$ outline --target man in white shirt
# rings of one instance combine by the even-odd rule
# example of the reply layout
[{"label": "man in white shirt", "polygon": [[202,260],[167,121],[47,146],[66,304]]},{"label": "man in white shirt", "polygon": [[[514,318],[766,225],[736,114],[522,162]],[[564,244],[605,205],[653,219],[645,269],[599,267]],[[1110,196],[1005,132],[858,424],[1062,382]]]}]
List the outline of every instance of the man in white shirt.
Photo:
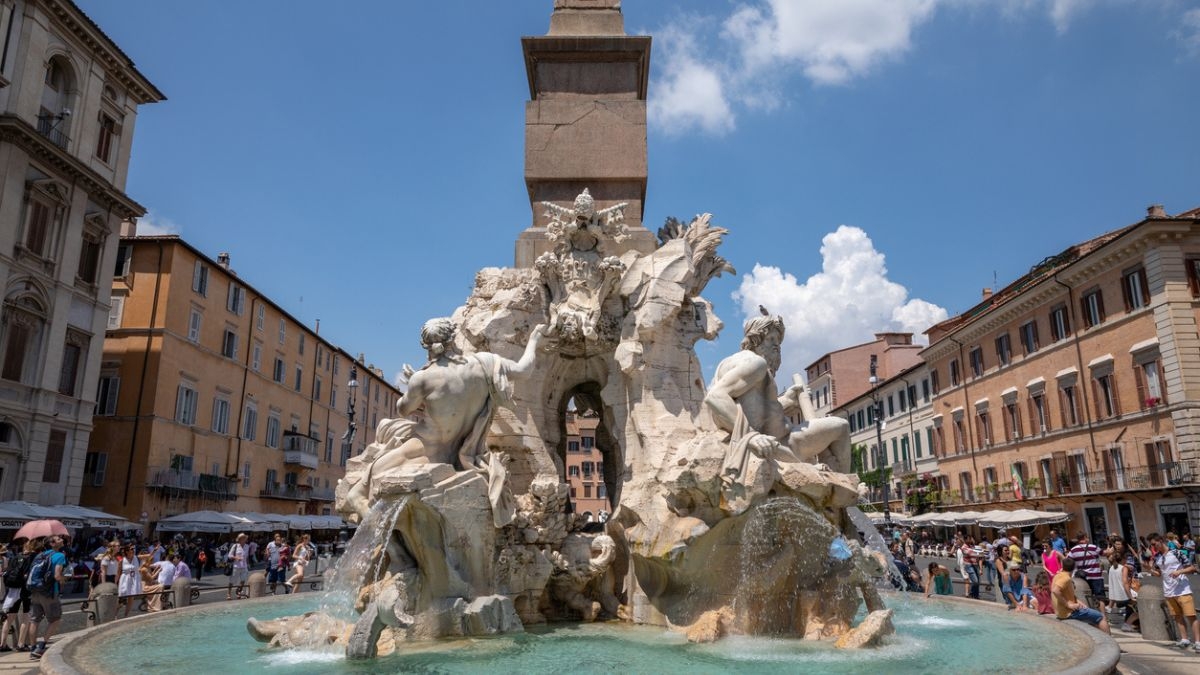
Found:
[{"label": "man in white shirt", "polygon": [[286,573],[286,568],[280,565],[280,553],[284,547],[284,543],[282,534],[277,532],[274,536],[274,540],[265,547],[267,558],[267,580],[270,585],[270,589],[272,594],[276,593],[277,584],[285,581]]},{"label": "man in white shirt", "polygon": [[143,592],[148,594],[147,601],[148,611],[160,611],[162,607],[162,592],[169,590],[175,575],[175,566],[168,560],[163,560],[150,565],[151,572],[156,574],[157,584],[144,587]]},{"label": "man in white shirt", "polygon": [[[1157,533],[1152,533],[1148,538],[1154,554],[1151,563],[1151,573],[1162,578],[1163,594],[1174,618],[1180,638],[1176,646],[1182,649],[1190,648],[1200,654],[1200,620],[1197,619],[1193,596],[1187,574],[1198,573],[1195,563],[1184,564],[1176,553],[1168,548],[1165,538]],[[1193,639],[1188,639],[1189,633]]]}]

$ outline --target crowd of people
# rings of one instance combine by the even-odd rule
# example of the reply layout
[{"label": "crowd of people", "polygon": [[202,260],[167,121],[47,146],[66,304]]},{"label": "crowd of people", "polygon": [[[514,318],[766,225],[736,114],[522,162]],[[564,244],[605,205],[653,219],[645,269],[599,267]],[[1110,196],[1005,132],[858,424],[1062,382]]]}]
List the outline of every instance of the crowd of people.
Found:
[{"label": "crowd of people", "polygon": [[[1196,543],[1188,533],[1181,535],[1152,533],[1131,545],[1115,534],[1098,544],[1092,542],[1086,533],[1078,533],[1071,544],[1054,528],[1045,539],[1029,545],[1017,531],[978,541],[971,535],[959,532],[948,542],[936,542],[929,532],[894,531],[890,547],[901,578],[893,583],[910,591],[923,592],[925,596],[954,594],[952,574],[961,578],[964,596],[979,600],[981,584],[996,587],[1009,610],[1050,614],[1061,620],[1079,620],[1110,633],[1107,614],[1120,611],[1122,631],[1141,631],[1137,603],[1142,578],[1150,575],[1161,578],[1165,600],[1177,630],[1177,647],[1200,652],[1200,627],[1188,575],[1200,573],[1196,560]],[[953,569],[939,562],[929,562],[923,577],[916,569],[916,556],[953,558]],[[1081,580],[1088,590],[1085,598],[1077,597],[1075,579]]]},{"label": "crowd of people", "polygon": [[[57,632],[62,616],[62,596],[67,593],[81,593],[108,582],[117,586],[117,613],[127,617],[143,600],[147,611],[161,611],[165,594],[181,577],[199,581],[204,575],[223,574],[226,578],[227,600],[246,597],[249,571],[261,567],[266,571],[271,593],[296,591],[319,553],[309,534],[298,535],[290,545],[281,533],[254,539],[243,533],[228,541],[202,536],[187,539],[181,534],[165,540],[147,540],[135,534],[125,537],[116,532],[98,532],[74,542],[67,535],[16,539],[0,548],[0,579],[3,591],[3,621],[0,625],[0,652],[27,651],[32,659],[40,659],[51,637]],[[336,538],[324,545],[331,554],[336,550]]]}]

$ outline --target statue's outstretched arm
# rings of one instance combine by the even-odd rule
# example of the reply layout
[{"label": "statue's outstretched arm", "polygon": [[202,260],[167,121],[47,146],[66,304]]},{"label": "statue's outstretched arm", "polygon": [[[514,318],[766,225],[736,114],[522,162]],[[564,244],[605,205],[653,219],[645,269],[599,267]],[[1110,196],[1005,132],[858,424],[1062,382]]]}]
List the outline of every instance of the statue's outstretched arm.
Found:
[{"label": "statue's outstretched arm", "polygon": [[509,375],[515,378],[520,378],[529,375],[532,370],[538,348],[547,331],[547,326],[544,324],[538,324],[532,331],[524,352],[520,360],[514,363],[510,361],[506,364]]}]

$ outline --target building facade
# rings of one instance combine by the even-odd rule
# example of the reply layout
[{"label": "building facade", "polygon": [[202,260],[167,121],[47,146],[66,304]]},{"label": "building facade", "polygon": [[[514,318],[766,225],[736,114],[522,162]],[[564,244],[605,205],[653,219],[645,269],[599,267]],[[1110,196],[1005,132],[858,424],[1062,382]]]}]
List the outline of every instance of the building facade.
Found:
[{"label": "building facade", "polygon": [[0,277],[4,282],[0,354],[0,500],[18,499],[45,504],[79,503],[110,299],[108,274],[116,260],[121,222],[144,214],[144,209],[124,193],[138,106],[163,100],[163,94],[135,68],[132,61],[73,2],[58,0],[10,0],[0,4]]},{"label": "building facade", "polygon": [[[882,480],[889,480],[889,507],[895,512],[911,512],[917,509],[917,491],[923,489],[925,482],[932,482],[939,468],[934,450],[933,399],[928,367],[923,363],[918,363],[890,378],[880,380],[875,388],[835,409],[830,414],[849,420],[852,444],[855,449],[856,471],[868,477],[869,501],[882,508]],[[876,427],[876,410],[881,410],[882,429]]]},{"label": "building facade", "polygon": [[566,443],[564,463],[573,511],[590,520],[605,520],[612,511],[606,483],[604,478],[602,450],[597,446],[597,431],[600,421],[598,415],[591,411],[578,412],[568,409],[565,413]]},{"label": "building facade", "polygon": [[1155,206],[1145,220],[1070,248],[1035,265],[1028,274],[961,315],[929,329],[930,346],[924,350],[934,396],[933,425],[942,503],[949,509],[987,510],[999,503],[1017,501],[1028,507],[1064,511],[1073,516],[1072,525],[1097,540],[1112,532],[1131,539],[1155,531],[1200,532],[1200,338],[1197,333],[1197,314],[1200,304],[1200,209],[1171,217]]},{"label": "building facade", "polygon": [[913,344],[913,333],[885,333],[876,333],[873,341],[827,353],[806,367],[806,380],[814,407],[818,414],[825,414],[854,400],[871,389],[870,376],[870,366],[872,355],[877,361],[877,375],[880,380],[886,379],[920,362],[921,346]]},{"label": "building facade", "polygon": [[[377,371],[322,338],[233,273],[227,253],[214,261],[175,236],[122,237],[111,284],[113,299],[97,390],[95,427],[82,473],[84,502],[132,520],[156,521],[163,517],[201,509],[279,513],[330,514],[335,490],[347,459],[373,441],[377,423],[393,410],[400,393]],[[350,407],[354,410],[355,433],[351,431]]]}]

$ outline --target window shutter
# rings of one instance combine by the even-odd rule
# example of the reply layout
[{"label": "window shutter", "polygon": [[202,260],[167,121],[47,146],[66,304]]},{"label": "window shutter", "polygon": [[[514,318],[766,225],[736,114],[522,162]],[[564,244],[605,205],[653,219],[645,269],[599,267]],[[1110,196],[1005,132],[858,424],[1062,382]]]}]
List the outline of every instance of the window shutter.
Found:
[{"label": "window shutter", "polygon": [[200,291],[201,276],[202,274],[203,266],[201,262],[197,261],[194,266],[193,283],[192,287],[194,291]]},{"label": "window shutter", "polygon": [[1068,416],[1068,411],[1069,403],[1064,389],[1060,387],[1058,391],[1060,403],[1060,414],[1062,425],[1065,428],[1069,426],[1070,420]]},{"label": "window shutter", "polygon": [[1138,406],[1140,410],[1145,410],[1147,406],[1146,404],[1147,398],[1147,392],[1145,384],[1145,379],[1143,371],[1143,364],[1133,363],[1133,369],[1138,400]]},{"label": "window shutter", "polygon": [[1031,434],[1035,434],[1039,432],[1037,411],[1035,403],[1035,399],[1032,395],[1027,398],[1027,410],[1031,425]]},{"label": "window shutter", "polygon": [[1103,296],[1101,291],[1097,290],[1096,295],[1099,312],[1099,321],[1102,322],[1106,319],[1106,314],[1104,306]]},{"label": "window shutter", "polygon": [[1102,399],[1098,379],[1094,377],[1091,380],[1091,385],[1094,402],[1094,407],[1096,418],[1098,419],[1104,416],[1103,414]]},{"label": "window shutter", "polygon": [[1167,397],[1167,385],[1165,377],[1165,372],[1163,368],[1161,358],[1155,361],[1154,367],[1158,370],[1159,376],[1160,400],[1160,404],[1165,404],[1168,402]]},{"label": "window shutter", "polygon": [[1119,392],[1114,373],[1107,375],[1113,403],[1114,416],[1119,416],[1122,412]]},{"label": "window shutter", "polygon": [[1133,301],[1130,289],[1132,278],[1136,272],[1131,272],[1131,273],[1123,276],[1121,282],[1121,287],[1125,311],[1128,312],[1133,309]]},{"label": "window shutter", "polygon": [[1091,327],[1095,325],[1088,310],[1087,296],[1085,295],[1080,301],[1081,314],[1087,327]]},{"label": "window shutter", "polygon": [[1148,279],[1144,268],[1137,270],[1137,273],[1141,282],[1141,292],[1144,305],[1148,305],[1150,301],[1150,293],[1148,285]]}]

